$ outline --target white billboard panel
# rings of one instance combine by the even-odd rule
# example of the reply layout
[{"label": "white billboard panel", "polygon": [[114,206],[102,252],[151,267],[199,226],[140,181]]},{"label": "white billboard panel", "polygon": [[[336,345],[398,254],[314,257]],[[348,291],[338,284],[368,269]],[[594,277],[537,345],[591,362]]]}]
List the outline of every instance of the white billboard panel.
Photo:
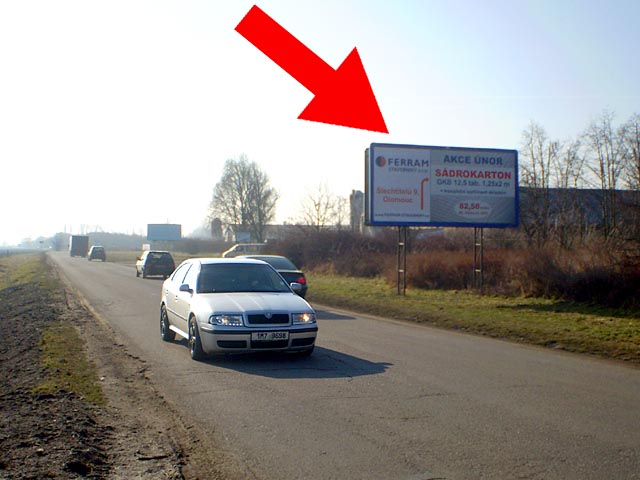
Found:
[{"label": "white billboard panel", "polygon": [[518,170],[516,150],[487,149],[381,144],[372,144],[366,153],[365,212],[367,224],[378,226],[431,226],[514,227],[518,225]]},{"label": "white billboard panel", "polygon": [[154,241],[174,241],[181,240],[181,224],[147,224],[147,240]]}]

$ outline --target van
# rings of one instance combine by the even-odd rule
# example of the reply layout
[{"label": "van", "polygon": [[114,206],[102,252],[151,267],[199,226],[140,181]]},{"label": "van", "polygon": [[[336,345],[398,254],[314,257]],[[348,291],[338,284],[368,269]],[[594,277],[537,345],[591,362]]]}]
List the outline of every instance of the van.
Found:
[{"label": "van", "polygon": [[159,275],[166,279],[175,269],[175,263],[173,257],[168,251],[147,250],[142,252],[142,256],[136,260],[136,277],[142,276],[142,278],[146,278],[151,275]]},{"label": "van", "polygon": [[222,253],[222,258],[232,258],[241,255],[258,254],[263,252],[266,247],[266,243],[241,243],[233,246],[229,249]]}]

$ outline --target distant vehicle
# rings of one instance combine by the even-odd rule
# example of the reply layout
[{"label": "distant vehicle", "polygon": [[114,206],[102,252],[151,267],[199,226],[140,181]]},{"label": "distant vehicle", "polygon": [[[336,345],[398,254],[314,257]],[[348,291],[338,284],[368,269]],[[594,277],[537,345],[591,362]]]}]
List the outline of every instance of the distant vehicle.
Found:
[{"label": "distant vehicle", "polygon": [[255,254],[259,254],[263,252],[267,245],[268,244],[262,243],[240,243],[233,246],[229,249],[222,253],[222,258],[231,258],[242,255]]},{"label": "distant vehicle", "polygon": [[175,269],[175,263],[173,258],[169,252],[165,251],[147,250],[142,253],[141,257],[136,260],[136,277],[142,276],[144,278],[154,275],[157,276],[162,276],[165,280]]},{"label": "distant vehicle", "polygon": [[69,243],[69,252],[71,257],[78,256],[82,257],[86,257],[89,249],[89,237],[84,235],[71,235]]},{"label": "distant vehicle", "polygon": [[236,258],[248,258],[260,260],[268,263],[275,268],[278,272],[289,284],[293,283],[297,283],[301,284],[301,289],[295,293],[304,298],[308,287],[305,274],[296,267],[297,266],[286,257],[277,255],[243,255]]},{"label": "distant vehicle", "polygon": [[106,260],[106,255],[105,248],[102,246],[95,246],[95,245],[90,248],[88,255],[88,261],[97,260],[102,260],[104,263]]},{"label": "distant vehicle", "polygon": [[315,311],[304,299],[294,293],[300,284],[289,285],[268,263],[250,259],[199,258],[185,260],[163,284],[160,311],[160,330],[163,341],[172,341],[176,334],[188,340],[191,357],[196,360],[202,359],[210,354],[224,352],[291,351],[308,357],[313,351],[318,330]]}]

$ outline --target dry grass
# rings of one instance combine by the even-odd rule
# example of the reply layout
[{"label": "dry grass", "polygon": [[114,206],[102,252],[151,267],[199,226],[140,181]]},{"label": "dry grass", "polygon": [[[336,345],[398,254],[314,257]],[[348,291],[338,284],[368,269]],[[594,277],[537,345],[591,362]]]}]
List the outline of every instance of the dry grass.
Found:
[{"label": "dry grass", "polygon": [[83,342],[75,326],[62,316],[61,309],[64,305],[63,288],[47,264],[45,254],[20,254],[0,259],[0,290],[24,284],[28,286],[36,302],[47,308],[47,315],[52,319],[40,332],[40,363],[46,374],[41,383],[34,388],[34,392],[53,394],[62,391],[73,392],[95,404],[104,404],[105,400],[94,367],[87,358]]},{"label": "dry grass", "polygon": [[550,299],[480,295],[470,291],[408,289],[406,296],[399,296],[394,285],[379,277],[371,279],[338,276],[308,272],[309,288],[307,298],[312,302],[380,316],[428,324],[439,327],[464,331],[518,342],[551,347],[626,361],[640,365],[640,311],[632,311],[609,309]]}]

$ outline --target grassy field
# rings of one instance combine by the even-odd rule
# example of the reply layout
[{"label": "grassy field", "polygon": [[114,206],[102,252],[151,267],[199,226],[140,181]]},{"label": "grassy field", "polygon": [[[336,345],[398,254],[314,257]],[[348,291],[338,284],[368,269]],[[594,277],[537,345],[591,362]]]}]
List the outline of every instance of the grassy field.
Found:
[{"label": "grassy field", "polygon": [[449,291],[408,289],[405,296],[398,296],[396,287],[381,279],[350,278],[331,275],[314,274],[310,271],[307,275],[309,283],[308,300],[314,303],[380,316],[426,324],[525,343],[550,347],[627,361],[636,364],[640,364],[640,312],[616,311],[580,304],[573,304],[549,299],[484,296],[468,291]]},{"label": "grassy field", "polygon": [[51,271],[49,266],[46,262],[44,254],[20,254],[0,259],[0,291],[4,291],[10,287],[26,286],[30,302],[38,302],[51,307],[51,311],[47,315],[45,327],[40,330],[39,348],[40,352],[40,363],[46,374],[41,383],[33,388],[34,393],[47,393],[52,394],[62,391],[73,392],[95,404],[104,404],[105,400],[94,367],[86,356],[83,342],[75,326],[63,315],[64,295],[61,284]]},{"label": "grassy field", "polygon": [[44,264],[43,257],[37,254],[18,254],[0,258],[0,290],[13,286],[29,283],[34,283],[40,288],[48,291],[52,291],[60,287],[59,283],[54,279]]}]

